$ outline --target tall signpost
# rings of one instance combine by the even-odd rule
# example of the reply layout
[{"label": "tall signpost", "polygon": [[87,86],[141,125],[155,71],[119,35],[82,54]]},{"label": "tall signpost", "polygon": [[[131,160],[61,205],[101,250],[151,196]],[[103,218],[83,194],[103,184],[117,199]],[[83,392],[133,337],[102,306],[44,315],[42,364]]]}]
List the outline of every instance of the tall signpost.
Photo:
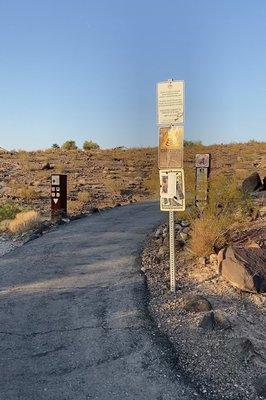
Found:
[{"label": "tall signpost", "polygon": [[174,211],[185,211],[185,188],[184,181],[183,158],[184,120],[184,81],[179,81],[171,79],[170,80],[157,83],[157,123],[159,131],[159,141],[158,162],[160,178],[160,210],[169,212],[169,237],[170,259],[170,288],[171,292],[176,292],[175,244]]},{"label": "tall signpost", "polygon": [[196,181],[195,196],[195,204],[201,212],[203,211],[206,204],[208,200],[208,194],[209,184],[208,180],[210,172],[211,155],[207,153],[208,154],[196,154],[195,160],[196,172],[196,178],[195,183]]}]

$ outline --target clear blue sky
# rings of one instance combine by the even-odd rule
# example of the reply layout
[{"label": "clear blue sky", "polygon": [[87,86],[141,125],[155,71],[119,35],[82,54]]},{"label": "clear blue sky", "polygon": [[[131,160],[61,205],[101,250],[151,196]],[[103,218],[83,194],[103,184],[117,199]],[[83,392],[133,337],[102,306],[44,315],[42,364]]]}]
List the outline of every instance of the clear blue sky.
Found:
[{"label": "clear blue sky", "polygon": [[79,145],[86,139],[92,139],[104,147],[157,145],[157,132],[155,116],[155,87],[157,82],[170,78],[186,80],[186,110],[185,135],[187,140],[201,140],[205,143],[214,143],[235,141],[262,140],[266,138],[266,0],[161,0],[0,0],[0,146],[7,148],[21,148],[32,149],[48,147],[55,142],[60,144],[67,139],[75,139]]}]

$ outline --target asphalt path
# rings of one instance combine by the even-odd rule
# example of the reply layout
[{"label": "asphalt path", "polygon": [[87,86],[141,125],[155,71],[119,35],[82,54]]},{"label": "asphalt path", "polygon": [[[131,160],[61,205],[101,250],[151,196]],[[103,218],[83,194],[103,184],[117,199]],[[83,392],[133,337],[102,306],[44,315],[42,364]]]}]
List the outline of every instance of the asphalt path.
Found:
[{"label": "asphalt path", "polygon": [[121,207],[82,219],[60,227],[0,258],[0,400],[67,400],[99,399],[103,400],[148,399],[157,400],[175,399],[190,400],[200,398],[181,376],[175,365],[175,356],[166,339],[159,334],[147,311],[147,288],[138,261],[138,254],[147,234],[162,220],[164,214],[159,212],[157,203],[144,203]]}]

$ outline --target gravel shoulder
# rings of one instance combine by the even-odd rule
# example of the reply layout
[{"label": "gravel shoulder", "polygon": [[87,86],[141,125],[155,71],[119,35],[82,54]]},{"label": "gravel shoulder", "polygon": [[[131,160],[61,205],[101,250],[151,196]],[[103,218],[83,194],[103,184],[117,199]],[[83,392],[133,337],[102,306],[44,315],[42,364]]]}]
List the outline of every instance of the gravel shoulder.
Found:
[{"label": "gravel shoulder", "polygon": [[[177,294],[171,294],[169,290],[169,257],[167,248],[165,244],[167,235],[167,225],[161,225],[151,236],[142,254],[142,270],[146,274],[150,297],[149,309],[159,328],[171,341],[177,353],[179,366],[197,386],[200,392],[210,399],[217,400],[257,400],[265,398],[266,376],[266,344],[265,296],[261,294],[244,293],[232,287],[220,276],[216,272],[216,266],[209,263],[201,264],[193,259],[179,233],[177,260]],[[198,296],[202,296],[207,307],[197,312],[187,308],[188,304]],[[214,316],[216,322],[215,329],[210,321]],[[209,312],[208,301],[211,305],[213,310]],[[183,237],[187,235],[187,228]]]}]

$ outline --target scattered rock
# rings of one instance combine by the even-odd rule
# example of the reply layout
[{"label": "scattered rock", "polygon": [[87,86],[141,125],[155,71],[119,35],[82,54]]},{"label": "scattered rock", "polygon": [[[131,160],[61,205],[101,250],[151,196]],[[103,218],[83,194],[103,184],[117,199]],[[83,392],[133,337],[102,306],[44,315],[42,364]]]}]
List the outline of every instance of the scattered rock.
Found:
[{"label": "scattered rock", "polygon": [[217,254],[213,253],[214,254],[211,254],[209,258],[210,264],[212,264],[213,265],[217,263]]},{"label": "scattered rock", "polygon": [[266,398],[266,374],[265,374],[256,379],[256,380],[254,384],[256,390],[258,395],[264,397],[262,398]]},{"label": "scattered rock", "polygon": [[220,310],[213,311],[211,310],[212,311],[206,313],[203,317],[198,326],[206,330],[226,330],[231,328],[232,326],[230,321],[228,317]]},{"label": "scattered rock", "polygon": [[183,232],[188,234],[190,231],[190,227],[186,227],[182,229]]},{"label": "scattered rock", "polygon": [[215,325],[214,319],[214,315],[212,311],[207,313],[206,313],[203,317],[198,326],[203,329],[208,330],[213,330],[214,328],[214,323]]},{"label": "scattered rock", "polygon": [[41,168],[41,170],[49,170],[54,169],[54,165],[53,167],[49,162],[45,163],[44,163]]},{"label": "scattered rock", "polygon": [[227,316],[223,311],[219,310],[215,310],[214,313],[214,329],[220,330],[224,330],[231,329],[232,325],[231,322]]},{"label": "scattered rock", "polygon": [[188,239],[188,234],[183,232],[180,232],[179,235],[182,240],[185,241]]},{"label": "scattered rock", "polygon": [[242,182],[242,189],[243,189],[245,193],[250,193],[260,188],[262,185],[261,179],[258,173],[256,172],[255,172],[248,177]]},{"label": "scattered rock", "polygon": [[208,311],[212,310],[212,305],[205,297],[198,295],[196,297],[195,295],[192,299],[188,299],[185,305],[184,304],[184,309],[189,312],[201,312]]},{"label": "scattered rock", "polygon": [[204,267],[206,264],[206,259],[203,257],[199,257],[197,263],[200,267]]},{"label": "scattered rock", "polygon": [[219,266],[218,268],[222,276],[233,285],[244,291],[261,293],[266,291],[266,253],[260,248],[245,248],[229,246],[225,249],[223,253],[219,252],[218,257]]},{"label": "scattered rock", "polygon": [[161,245],[158,251],[158,256],[162,257],[163,256],[168,252],[168,247],[163,245],[162,247]]},{"label": "scattered rock", "polygon": [[190,225],[188,221],[184,220],[183,219],[180,223],[181,226],[184,227],[189,227]]},{"label": "scattered rock", "polygon": [[181,231],[182,230],[182,226],[179,224],[175,224],[175,230],[177,231]]}]

